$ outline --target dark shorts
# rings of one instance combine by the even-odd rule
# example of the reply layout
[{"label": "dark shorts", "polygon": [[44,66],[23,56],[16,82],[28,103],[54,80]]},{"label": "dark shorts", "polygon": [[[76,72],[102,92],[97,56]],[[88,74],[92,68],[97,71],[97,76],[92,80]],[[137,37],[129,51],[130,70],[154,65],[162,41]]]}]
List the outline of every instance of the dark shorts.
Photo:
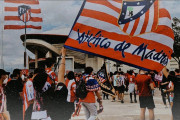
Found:
[{"label": "dark shorts", "polygon": [[114,86],[115,91],[118,91],[118,87],[116,86]]},{"label": "dark shorts", "polygon": [[140,104],[140,108],[144,108],[153,109],[155,108],[154,99],[153,101],[153,96],[140,96],[139,98]]},{"label": "dark shorts", "polygon": [[124,93],[125,89],[125,87],[123,86],[122,86],[118,87],[119,94],[120,93]]}]

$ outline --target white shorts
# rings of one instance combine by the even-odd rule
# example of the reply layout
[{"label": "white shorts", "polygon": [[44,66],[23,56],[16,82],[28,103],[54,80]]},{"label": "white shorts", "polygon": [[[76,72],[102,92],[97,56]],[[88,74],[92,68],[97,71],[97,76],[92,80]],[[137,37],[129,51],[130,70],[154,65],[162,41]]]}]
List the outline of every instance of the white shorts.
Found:
[{"label": "white shorts", "polygon": [[85,113],[86,119],[87,120],[96,120],[97,116],[97,107],[95,103],[88,103],[82,102],[82,105]]},{"label": "white shorts", "polygon": [[130,83],[129,86],[129,93],[133,93],[135,89],[135,84],[134,83]]}]

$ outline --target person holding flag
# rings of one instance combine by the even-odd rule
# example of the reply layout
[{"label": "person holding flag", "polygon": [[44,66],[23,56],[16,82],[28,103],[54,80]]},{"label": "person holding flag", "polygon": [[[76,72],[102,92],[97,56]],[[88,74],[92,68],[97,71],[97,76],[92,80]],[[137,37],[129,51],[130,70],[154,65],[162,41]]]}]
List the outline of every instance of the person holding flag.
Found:
[{"label": "person holding flag", "polygon": [[175,76],[174,76],[170,74],[169,73],[166,67],[164,67],[162,71],[164,75],[167,79],[168,81],[172,81],[174,85],[174,94],[173,105],[172,109],[173,119],[176,120],[180,120],[180,115],[178,111],[180,108],[180,86],[179,88],[180,84],[180,73],[179,69],[176,69],[175,72]]}]

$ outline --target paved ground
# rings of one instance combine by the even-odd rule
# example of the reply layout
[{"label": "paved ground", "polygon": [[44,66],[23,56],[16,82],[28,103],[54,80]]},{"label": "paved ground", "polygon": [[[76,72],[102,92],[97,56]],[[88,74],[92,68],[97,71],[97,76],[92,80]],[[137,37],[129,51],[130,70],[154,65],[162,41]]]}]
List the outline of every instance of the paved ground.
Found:
[{"label": "paved ground", "polygon": [[[126,93],[124,101],[125,101],[122,105],[122,103],[117,101],[115,102],[110,102],[112,101],[110,97],[110,100],[103,100],[104,110],[101,114],[98,115],[99,120],[139,120],[140,109],[139,106],[139,102],[137,103],[130,103],[130,101],[128,93]],[[155,120],[171,120],[171,110],[169,105],[166,109],[162,102],[162,98],[161,97],[160,92],[157,88],[155,91],[154,101],[155,101],[156,108],[154,109],[155,113]],[[84,112],[82,109],[81,112],[79,116],[77,117],[73,117],[72,120],[85,120]],[[146,112],[146,120],[148,120],[148,109]]]}]

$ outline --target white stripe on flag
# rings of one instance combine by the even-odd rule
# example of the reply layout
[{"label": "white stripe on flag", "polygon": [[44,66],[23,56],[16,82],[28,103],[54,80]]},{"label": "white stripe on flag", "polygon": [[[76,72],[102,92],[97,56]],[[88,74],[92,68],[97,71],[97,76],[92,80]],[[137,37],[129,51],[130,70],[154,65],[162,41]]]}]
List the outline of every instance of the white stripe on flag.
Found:
[{"label": "white stripe on flag", "polygon": [[[172,24],[170,23],[172,23],[170,19],[166,17],[161,17],[163,18],[159,18],[159,24],[157,25],[164,25],[170,27],[168,28],[172,28]],[[164,24],[165,23],[167,24]]]},{"label": "white stripe on flag", "polygon": [[118,2],[112,0],[108,0],[113,6],[119,9],[122,8],[122,3],[118,3]]},{"label": "white stripe on flag", "polygon": [[135,20],[134,20],[130,22],[127,30],[126,33],[130,34],[134,26]]},{"label": "white stripe on flag", "polygon": [[93,3],[87,2],[84,8],[86,9],[93,10],[101,12],[108,14],[117,18],[119,17],[119,13],[118,13],[112,9],[110,9],[110,8],[103,5]]},{"label": "white stripe on flag", "polygon": [[[146,30],[146,32],[151,32],[152,27],[154,22],[154,4],[150,7],[149,12],[149,17],[148,24]],[[156,12],[156,14],[157,14],[157,13]]]},{"label": "white stripe on flag", "polygon": [[122,30],[124,28],[125,24],[121,24],[120,27]]},{"label": "white stripe on flag", "polygon": [[139,22],[136,30],[134,34],[135,35],[141,34],[140,33],[141,31],[144,23],[145,15],[145,14],[140,17],[140,21]]},{"label": "white stripe on flag", "polygon": [[116,26],[107,22],[102,21],[92,18],[81,16],[80,16],[77,22],[78,23],[89,26],[94,27],[98,29],[103,29],[101,30],[107,31],[108,29],[108,32],[113,32],[124,35],[126,34],[120,30],[119,27]]},{"label": "white stripe on flag", "polygon": [[31,9],[38,9],[39,7],[39,3],[38,5],[36,4],[28,4],[16,3],[18,4],[12,3],[4,3],[4,7],[17,7],[22,5],[26,5],[31,7]]},{"label": "white stripe on flag", "polygon": [[[115,40],[109,39],[107,40],[110,41],[111,41],[111,45],[108,47],[114,49],[117,44],[122,43],[120,42]],[[132,54],[132,51],[136,50],[138,47],[139,46],[131,44],[131,47],[128,49],[126,49],[126,53],[128,53]],[[76,40],[78,37],[78,33],[77,32],[72,30],[71,34],[70,34],[69,38]],[[147,53],[151,51],[150,49],[146,49],[146,53]],[[143,53],[142,51],[138,56],[141,57]],[[158,62],[154,60],[153,60],[152,61],[159,63],[161,62],[159,60]],[[158,52],[153,52],[155,54]],[[92,44],[94,41],[91,41]]]},{"label": "white stripe on flag", "polygon": [[[24,22],[20,21],[4,21],[4,25],[24,25]],[[28,21],[26,24],[28,25],[39,26],[43,23],[41,22],[34,22]]]},{"label": "white stripe on flag", "polygon": [[174,40],[171,38],[162,34],[155,33],[151,32],[153,33],[143,34],[137,37],[144,38],[145,39],[154,41],[162,44],[168,46],[166,47],[171,47],[169,48],[173,49]]},{"label": "white stripe on flag", "polygon": [[[4,16],[18,16],[18,11],[13,11],[15,12],[5,12]],[[41,17],[42,18],[41,12],[40,14],[37,14],[31,13],[31,17]]]}]

